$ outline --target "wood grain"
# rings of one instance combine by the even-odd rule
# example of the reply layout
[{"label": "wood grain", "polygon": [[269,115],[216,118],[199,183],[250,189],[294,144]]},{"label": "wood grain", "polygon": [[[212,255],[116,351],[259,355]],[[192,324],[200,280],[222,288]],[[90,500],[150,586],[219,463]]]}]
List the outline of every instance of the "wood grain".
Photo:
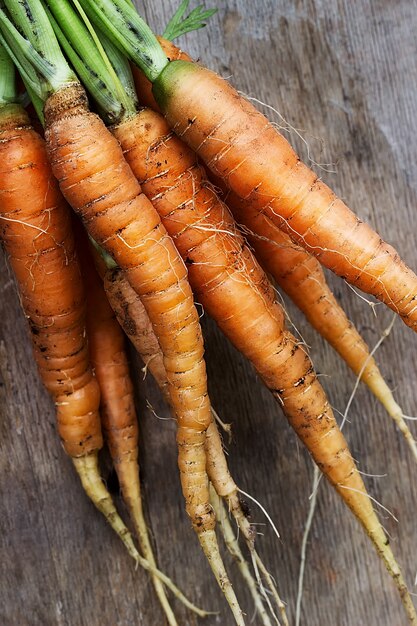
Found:
[{"label": "wood grain", "polygon": [[[280,112],[267,114],[279,124],[300,130],[289,134],[303,157],[322,165],[321,175],[363,219],[370,221],[386,239],[396,246],[410,265],[417,268],[416,233],[417,167],[417,38],[416,1],[326,0],[218,0],[218,13],[204,31],[186,36],[181,43],[185,49],[228,78],[244,93],[255,96]],[[13,278],[2,255],[0,262],[0,492],[0,623],[9,626],[161,626],[164,620],[146,575],[133,567],[121,545],[86,498],[55,434],[53,405],[39,381]],[[234,436],[228,459],[240,487],[256,496],[271,514],[282,536],[279,543],[268,526],[259,525],[259,549],[277,580],[293,624],[300,549],[311,489],[312,467],[272,398],[243,359],[204,315],[210,388],[214,406],[226,421],[233,422]],[[406,621],[392,584],[359,527],[326,484],[322,484],[308,547],[302,619],[309,626],[401,626]],[[180,624],[232,624],[184,512],[176,466],[175,429],[151,379],[143,380],[140,361],[131,355],[141,419],[141,467],[146,507],[161,567],[177,581],[193,600],[209,609],[222,610],[221,615],[198,621],[176,605]],[[416,469],[407,448],[388,418],[365,389],[358,388],[345,432],[362,471],[377,476],[365,478],[371,494],[398,517],[398,524],[382,510],[380,515],[411,586],[417,571],[415,517],[417,494]],[[376,356],[406,415],[417,414],[416,337],[397,320],[391,334]],[[311,348],[311,354],[334,407],[343,412],[355,381],[336,355],[307,327],[303,317],[288,304],[291,318]],[[381,306],[372,308],[339,279],[329,279],[349,315],[373,347],[393,315]],[[161,31],[173,10],[172,2],[162,0],[148,4],[144,14],[156,31]],[[237,569],[228,561],[238,593],[250,621],[253,605],[240,585]],[[253,521],[262,524],[266,521],[260,511],[252,507]],[[117,503],[126,514],[117,493]]]}]

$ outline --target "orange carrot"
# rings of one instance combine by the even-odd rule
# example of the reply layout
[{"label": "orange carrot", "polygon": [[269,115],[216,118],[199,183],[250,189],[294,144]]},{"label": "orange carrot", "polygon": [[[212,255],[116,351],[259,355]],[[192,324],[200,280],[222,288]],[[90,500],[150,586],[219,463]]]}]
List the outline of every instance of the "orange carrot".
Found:
[{"label": "orange carrot", "polygon": [[118,144],[98,117],[88,111],[86,94],[78,83],[66,85],[49,97],[45,105],[46,137],[49,155],[54,173],[67,200],[82,218],[89,233],[114,259],[116,263],[126,271],[128,280],[142,299],[163,352],[169,387],[170,399],[178,421],[179,468],[187,512],[218,581],[221,585],[238,624],[243,624],[242,614],[221,559],[214,530],[215,518],[209,499],[205,446],[206,431],[211,419],[210,403],[208,398],[203,344],[199,320],[184,264],[153,206],[142,193],[138,183],[124,159]]},{"label": "orange carrot", "polygon": [[142,298],[163,351],[165,364],[170,385],[170,397],[179,421],[180,462],[188,512],[195,527],[202,531],[213,529],[213,517],[205,495],[206,487],[204,479],[195,494],[184,473],[184,457],[189,450],[187,441],[188,435],[193,440],[198,466],[205,463],[200,451],[204,448],[205,431],[210,420],[210,406],[207,394],[202,339],[191,291],[187,283],[186,270],[152,205],[141,192],[140,187],[123,159],[119,146],[96,115],[87,111],[85,93],[78,85],[64,89],[50,97],[45,107],[46,133],[49,154],[54,172],[67,199],[82,218],[90,233],[114,258],[118,264],[126,270],[129,281]]},{"label": "orange carrot", "polygon": [[[170,403],[166,393],[167,387],[167,378],[160,347],[151,325],[145,309],[138,296],[134,291],[119,268],[114,268],[105,274],[105,289],[110,302],[119,322],[144,362],[146,368],[154,377],[165,399]],[[254,547],[255,533],[242,506],[239,496],[239,489],[230,473],[219,432],[214,417],[207,430],[206,444],[207,462],[207,472],[216,494],[226,501],[228,510],[233,516],[240,532],[244,536],[252,557],[265,579],[279,609],[284,624],[288,625],[285,608],[277,592],[275,584],[265,566]],[[255,593],[245,566],[243,566],[242,573],[254,599],[258,612],[264,623],[268,623],[269,619],[265,614],[259,595]],[[236,553],[235,546],[230,543],[230,533],[227,525],[223,530],[226,542],[236,559]]]},{"label": "orange carrot", "polygon": [[[155,569],[156,563],[143,512],[139,475],[138,452],[138,422],[135,408],[133,386],[130,375],[123,333],[105,294],[102,282],[94,266],[94,262],[89,250],[88,240],[80,226],[77,230],[77,244],[87,296],[87,330],[92,364],[100,388],[101,396],[100,410],[104,433],[117,474],[123,497],[126,503],[131,517],[142,554]],[[177,626],[177,621],[167,598],[164,587],[157,576],[152,575],[152,579],[157,595],[170,626]]]},{"label": "orange carrot", "polygon": [[86,492],[124,542],[130,554],[136,559],[138,555],[129,532],[118,515],[110,496],[101,479],[98,467],[97,454],[102,445],[99,411],[99,389],[90,366],[85,328],[85,297],[72,232],[70,212],[51,173],[44,142],[31,126],[27,115],[19,105],[7,105],[0,109],[0,236],[8,253],[20,289],[22,306],[29,323],[35,356],[42,380],[55,402],[59,434],[66,452],[70,455]]},{"label": "orange carrot", "polygon": [[[404,419],[402,410],[395,400],[365,342],[353,324],[348,318],[331,291],[319,261],[302,247],[296,243],[263,212],[259,212],[250,201],[240,198],[226,187],[223,181],[212,174],[211,179],[217,189],[223,192],[223,198],[255,252],[256,257],[262,266],[276,281],[304,314],[309,322],[340,355],[350,368],[368,387],[385,408],[396,424],[406,440],[416,461],[417,459],[417,444]],[[152,92],[152,84],[138,67],[133,66],[133,77],[142,103],[156,111],[160,110]],[[173,61],[178,60],[192,62],[191,57],[171,42],[159,36],[158,40],[168,58]]]},{"label": "orange carrot", "polygon": [[[253,249],[258,260],[262,266],[275,280],[304,314],[309,322],[340,355],[351,369],[369,388],[386,409],[404,436],[414,457],[417,461],[417,445],[403,417],[403,412],[395,400],[365,342],[353,324],[349,320],[330,289],[319,261],[302,247],[291,240],[290,236],[283,231],[263,212],[259,212],[250,201],[241,199],[234,193],[228,190],[221,179],[212,175],[211,181],[224,193],[223,199],[232,212]],[[159,107],[152,94],[152,84],[138,67],[133,66],[133,77],[142,104],[159,112]],[[157,37],[168,59],[192,62],[191,57],[171,42],[161,37]]]},{"label": "orange carrot", "polygon": [[299,158],[286,140],[268,120],[223,79],[207,69],[184,61],[175,61],[168,64],[155,81],[153,91],[157,101],[172,127],[199,155],[217,176],[240,197],[246,200],[253,209],[268,216],[274,224],[283,229],[297,242],[318,258],[321,263],[360,289],[375,296],[400,315],[404,322],[417,331],[417,277],[405,264],[394,249],[382,240],[370,226],[362,222]]},{"label": "orange carrot", "polygon": [[399,582],[400,573],[359,474],[307,355],[294,338],[284,327],[284,312],[275,300],[274,290],[245,243],[226,207],[219,200],[192,152],[170,130],[166,121],[159,114],[144,108],[137,115],[114,127],[113,131],[123,147],[124,153],[144,192],[152,201],[189,268],[189,278],[197,298],[237,348],[249,358],[266,384],[281,404],[289,421],[314,458],[320,468],[361,522],[396,581],[411,620],[415,615],[404,581]]}]

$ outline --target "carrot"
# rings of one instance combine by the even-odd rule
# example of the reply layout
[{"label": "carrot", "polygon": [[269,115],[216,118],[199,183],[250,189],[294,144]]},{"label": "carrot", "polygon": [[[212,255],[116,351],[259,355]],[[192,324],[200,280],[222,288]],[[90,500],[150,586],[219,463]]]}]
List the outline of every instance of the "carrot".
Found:
[{"label": "carrot", "polygon": [[[122,145],[126,156],[144,191],[152,200],[189,268],[189,278],[198,299],[235,345],[252,361],[263,380],[281,404],[290,423],[309,450],[317,464],[360,521],[396,583],[411,623],[417,623],[417,617],[404,581],[347,446],[307,355],[285,328],[283,311],[275,301],[273,289],[243,241],[226,209],[204,181],[204,173],[195,161],[195,156],[174,137],[165,121],[149,110],[143,110],[136,116],[129,116],[115,127],[115,133]],[[109,35],[119,34],[114,39],[134,60],[139,62],[150,80],[154,82],[154,92],[169,120],[173,121],[173,113],[182,109],[175,98],[177,87],[186,102],[194,101],[192,96],[201,85],[198,81],[200,69],[189,62],[175,61],[162,65],[156,40],[148,48],[142,41],[150,36],[149,29],[126,3],[86,0],[84,4],[91,8],[91,14]],[[209,134],[197,144],[190,142],[204,157],[206,143],[215,154]],[[130,46],[128,39],[121,41],[120,33],[132,33],[132,27],[143,39]],[[191,110],[184,131],[194,137],[193,126],[201,127]],[[219,143],[227,160],[228,151],[223,147],[240,143],[236,128],[229,144],[224,137]],[[178,80],[184,76],[189,92],[184,91],[170,68],[177,68]],[[241,129],[243,140],[251,125],[248,119]],[[224,125],[234,127],[233,112]],[[250,168],[249,160],[243,163],[246,173]],[[192,85],[187,78],[190,74],[197,82]],[[169,91],[162,92],[171,78]],[[181,114],[175,122],[180,128]],[[220,90],[218,96],[221,105],[223,96]],[[223,126],[213,131],[216,136]]]},{"label": "carrot", "polygon": [[110,496],[101,479],[98,467],[97,454],[102,445],[99,411],[99,389],[90,365],[85,330],[85,297],[71,227],[70,212],[53,177],[47,159],[44,141],[32,128],[28,116],[19,104],[10,104],[0,108],[0,237],[7,252],[19,286],[22,306],[29,323],[36,362],[43,382],[55,402],[59,434],[65,450],[70,456],[87,494],[121,538],[133,558],[138,556],[129,532],[118,515]]},{"label": "carrot", "polygon": [[275,299],[274,290],[249,250],[226,208],[219,200],[210,185],[205,182],[204,172],[197,163],[194,153],[185,147],[171,132],[165,120],[156,113],[144,109],[134,118],[116,126],[114,131],[124,149],[125,156],[142,185],[143,190],[153,202],[189,268],[189,278],[198,300],[238,349],[250,359],[265,383],[280,403],[291,425],[309,450],[320,468],[361,522],[394,576],[397,572],[392,561],[392,553],[386,545],[385,535],[372,508],[366,490],[307,355],[294,338],[284,327],[284,313]]},{"label": "carrot", "polygon": [[[254,209],[251,202],[240,198],[228,189],[218,177],[212,177],[212,183],[224,193],[223,199],[232,212],[254,251],[256,257],[266,272],[270,274],[304,314],[309,322],[340,355],[354,373],[363,381],[382,404],[393,419],[409,444],[414,457],[417,461],[417,445],[403,417],[403,412],[395,400],[365,342],[353,324],[348,318],[331,291],[321,266],[317,259],[296,243],[265,214]],[[136,89],[140,97],[141,104],[159,112],[159,107],[152,93],[152,84],[137,66],[133,66],[132,71]],[[192,58],[171,42],[162,37],[157,38],[168,59],[192,62]]]},{"label": "carrot", "polygon": [[[319,261],[302,247],[291,240],[290,236],[278,227],[265,213],[254,210],[251,202],[240,198],[225,187],[222,180],[212,176],[212,183],[224,193],[223,200],[231,210],[235,219],[241,227],[258,260],[266,272],[270,274],[304,314],[310,323],[339,354],[350,368],[368,387],[385,408],[396,424],[406,440],[416,461],[417,459],[417,444],[404,419],[402,410],[395,400],[365,342],[351,321],[349,320],[330,289]],[[152,93],[152,84],[137,66],[133,66],[132,71],[136,87],[142,104],[156,111],[161,111]],[[157,38],[168,59],[192,62],[192,58],[171,42],[162,37]]]},{"label": "carrot", "polygon": [[162,348],[169,382],[170,397],[179,422],[178,442],[180,447],[179,460],[188,512],[196,530],[203,533],[212,531],[214,522],[211,510],[206,504],[204,473],[196,472],[197,485],[192,485],[186,469],[186,457],[192,450],[195,457],[196,468],[205,464],[203,454],[205,434],[210,414],[210,406],[207,394],[202,339],[191,291],[188,285],[186,271],[154,208],[141,192],[126,163],[116,141],[107,132],[98,117],[88,112],[81,88],[75,85],[51,96],[45,107],[46,133],[49,154],[54,172],[67,199],[82,218],[90,233],[126,271],[129,281],[142,298]]},{"label": "carrot", "polygon": [[[291,240],[290,236],[278,227],[266,214],[255,209],[251,201],[242,199],[225,187],[223,181],[214,176],[211,181],[223,191],[225,202],[240,225],[262,267],[270,274],[304,314],[309,322],[340,355],[350,368],[368,387],[385,408],[394,421],[405,438],[415,459],[417,460],[417,445],[404,419],[402,410],[395,400],[365,342],[353,324],[348,318],[331,291],[319,261],[302,247]],[[142,104],[156,111],[161,112],[152,92],[152,84],[137,66],[133,66],[133,77]],[[192,58],[171,42],[162,37],[156,37],[169,60],[180,60],[192,62]]]},{"label": "carrot", "polygon": [[[253,209],[266,215],[296,241],[319,259],[321,263],[352,284],[379,299],[401,316],[404,322],[417,331],[417,277],[400,258],[397,252],[389,245],[368,225],[362,222],[299,158],[287,141],[267,119],[226,81],[206,68],[180,60],[163,64],[155,39],[149,44],[149,29],[130,6],[123,6],[123,0],[83,0],[94,18],[154,84],[153,93],[170,126],[195,150],[213,172],[217,176],[240,197],[248,201]],[[128,31],[127,22],[140,34],[146,33],[146,42],[135,39]],[[116,6],[118,15],[115,20]]]},{"label": "carrot", "polygon": [[[13,22],[19,24],[31,41],[22,36],[4,12],[0,12],[1,27],[16,55],[23,57],[31,42],[31,61],[24,61],[25,67],[37,69],[41,76],[38,96],[49,94],[44,105],[47,149],[53,172],[59,183],[63,195],[82,219],[89,233],[127,273],[129,282],[142,299],[161,347],[169,385],[170,400],[177,418],[178,463],[187,512],[214,573],[228,601],[237,624],[244,625],[243,617],[219,552],[215,532],[215,516],[209,500],[205,445],[206,431],[211,419],[210,401],[208,396],[203,341],[198,317],[184,264],[153,206],[145,196],[126,162],[116,139],[108,132],[100,118],[89,111],[86,93],[64,59],[46,14],[38,0],[25,0],[25,7],[7,1],[6,6],[13,4]],[[65,4],[57,3],[57,11]],[[51,66],[55,71],[51,80]]]},{"label": "carrot", "polygon": [[22,305],[29,322],[37,362],[44,384],[57,402],[58,429],[65,449],[74,459],[95,453],[102,445],[98,408],[99,404],[99,391],[88,360],[88,347],[85,338],[85,317],[84,296],[71,228],[69,209],[59,192],[48,165],[44,143],[31,127],[29,118],[19,105],[11,105],[1,110],[1,215],[2,225],[1,236],[20,288]]},{"label": "carrot", "polygon": [[[156,563],[145,520],[142,506],[138,459],[138,423],[134,400],[133,389],[124,342],[124,336],[105,294],[102,282],[94,266],[94,262],[89,250],[88,240],[81,227],[77,229],[78,248],[87,295],[87,330],[89,341],[91,359],[101,392],[101,416],[104,433],[117,474],[123,497],[126,503],[131,517],[142,554],[155,569]],[[161,581],[156,575],[151,576],[159,600],[170,626],[177,626],[177,621],[170,605]]]},{"label": "carrot", "polygon": [[[120,268],[114,268],[104,274],[105,290],[117,318],[145,364],[145,371],[149,370],[156,381],[165,399],[170,403],[166,393],[167,385],[167,379],[160,347],[151,325],[145,309],[140,299],[129,284]],[[225,500],[229,511],[233,516],[240,532],[244,536],[252,557],[265,579],[269,588],[280,611],[283,623],[288,625],[285,608],[277,592],[275,584],[254,547],[255,533],[244,511],[239,498],[239,490],[230,472],[214,417],[207,431],[206,443],[207,461],[207,472],[213,487],[218,497]],[[231,537],[231,531],[223,521],[222,531],[229,550],[240,565],[240,570],[251,593],[260,616],[266,622],[265,615],[259,595],[255,593],[247,567],[243,564]]]}]

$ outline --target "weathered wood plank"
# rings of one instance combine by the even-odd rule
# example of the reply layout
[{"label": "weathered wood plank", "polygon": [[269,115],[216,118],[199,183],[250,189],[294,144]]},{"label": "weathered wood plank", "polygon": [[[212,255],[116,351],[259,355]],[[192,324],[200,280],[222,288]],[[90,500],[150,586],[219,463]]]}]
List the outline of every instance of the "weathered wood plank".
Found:
[{"label": "weathered wood plank", "polygon": [[[205,31],[186,36],[181,45],[235,83],[241,90],[275,107],[294,128],[301,129],[315,163],[335,163],[336,174],[323,169],[322,175],[349,203],[363,219],[369,220],[385,238],[398,247],[411,266],[417,267],[415,206],[417,198],[417,78],[416,1],[390,1],[270,0],[218,0],[219,11]],[[153,626],[164,622],[145,573],[135,570],[119,543],[85,497],[55,435],[53,407],[38,379],[13,280],[2,257],[0,269],[0,447],[0,495],[3,507],[0,523],[0,622],[8,625]],[[278,543],[269,527],[260,526],[259,548],[277,579],[290,616],[294,618],[300,547],[311,487],[311,463],[283,419],[279,409],[245,362],[204,316],[212,402],[225,420],[234,423],[234,440],[229,449],[231,467],[240,485],[267,506],[283,537]],[[358,526],[325,483],[321,487],[308,551],[302,623],[311,626],[398,626],[406,621],[391,583]],[[176,469],[175,428],[151,380],[143,381],[139,362],[132,356],[141,417],[141,466],[148,515],[161,565],[198,602],[211,610],[225,608],[185,516]],[[382,517],[410,585],[416,573],[415,509],[417,501],[416,471],[406,445],[366,390],[358,388],[345,432],[362,471],[384,478],[365,478],[371,493],[398,517],[399,525],[383,512]],[[398,320],[377,357],[406,414],[415,415],[417,403],[415,338]],[[334,407],[343,412],[355,381],[333,352],[321,342],[291,305],[287,305],[292,319],[305,337]],[[342,303],[372,346],[392,317],[381,305],[373,311],[339,279],[329,277]],[[144,13],[156,29],[161,31],[173,9],[172,2],[149,3]],[[235,567],[229,565],[247,615],[252,615],[251,603],[242,590]],[[208,626],[232,623],[226,609],[221,616],[200,621]],[[177,606],[180,623],[194,626],[201,623]],[[292,139],[304,158],[309,158],[305,144],[292,132]],[[253,507],[253,520],[264,523],[263,515]],[[152,405],[161,421],[147,408],[145,398]],[[282,119],[268,112],[282,126]]]}]

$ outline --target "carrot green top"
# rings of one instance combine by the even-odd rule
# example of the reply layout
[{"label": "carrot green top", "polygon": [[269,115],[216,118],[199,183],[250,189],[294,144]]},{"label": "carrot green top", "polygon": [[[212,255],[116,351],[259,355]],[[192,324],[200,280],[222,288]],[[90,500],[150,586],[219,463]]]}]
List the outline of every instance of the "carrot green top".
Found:
[{"label": "carrot green top", "polygon": [[[61,50],[60,45],[79,77],[96,101],[102,115],[108,123],[120,122],[136,112],[138,104],[129,65],[122,52],[126,53],[142,68],[150,80],[154,81],[168,64],[168,60],[155,36],[128,0],[10,0],[4,0],[0,12],[0,42],[4,47],[1,53],[0,102],[16,96],[14,92],[14,71],[9,55],[19,70],[29,94],[41,119],[43,115],[43,105],[49,96],[69,84],[78,82],[78,78],[65,59]],[[172,39],[185,33],[202,27],[215,10],[204,11],[201,5],[185,15],[190,0],[183,0],[164,31],[165,37]],[[89,17],[96,23],[96,31],[89,21]]]},{"label": "carrot green top", "polygon": [[[71,32],[71,45],[65,37],[49,11],[43,4],[43,0],[4,0],[4,8],[0,9],[0,34],[1,40],[20,72],[29,93],[38,106],[38,112],[42,115],[42,106],[49,96],[67,85],[78,82],[78,78],[65,59],[52,26],[51,21],[66,44],[65,50],[69,58],[76,67],[81,79],[89,82],[94,96],[98,103],[108,114],[110,120],[116,121],[125,109],[135,110],[136,106],[131,93],[129,97],[118,81],[111,63],[100,52],[99,45],[88,31],[79,16],[70,6],[68,2],[48,0],[48,4],[67,32]],[[111,91],[108,87],[114,78],[115,87]]]},{"label": "carrot green top", "polygon": [[3,36],[3,43],[18,68],[25,83],[44,102],[51,93],[58,90],[65,85],[76,82],[77,78],[66,62],[63,56],[46,14],[39,0],[3,0],[4,9],[0,9],[0,30]]},{"label": "carrot green top", "polygon": [[162,36],[167,40],[172,41],[182,35],[194,30],[198,30],[205,26],[208,19],[217,12],[217,9],[212,9],[204,10],[202,5],[198,6],[194,9],[185,17],[185,13],[189,5],[189,0],[183,0],[175,13],[167,25]]},{"label": "carrot green top", "polygon": [[41,121],[43,121],[42,111],[43,107],[41,102],[26,83],[25,84],[27,93],[19,94],[16,82],[15,67],[12,58],[10,48],[0,32],[0,109],[2,120],[11,115],[21,114],[23,108],[28,102],[28,96],[32,99],[35,108],[39,116]]},{"label": "carrot green top", "polygon": [[139,65],[149,80],[154,81],[169,62],[158,41],[149,27],[138,14],[134,6],[125,0],[82,0],[81,3],[91,20],[112,40],[114,44]]},{"label": "carrot green top", "polygon": [[[48,14],[58,40],[81,80],[98,104],[101,116],[110,124],[122,122],[137,112],[138,102],[130,66],[125,56],[107,36],[103,34],[97,24],[93,27],[79,0],[48,0],[49,9]],[[202,12],[201,7],[196,8],[188,15],[184,17],[189,0],[184,0],[169,22],[164,34],[172,38],[203,26],[202,18],[208,19],[216,10]],[[87,10],[94,20],[94,12]]]},{"label": "carrot green top", "polygon": [[2,38],[0,36],[0,108],[8,104],[16,102],[17,96],[17,92],[15,78],[15,72],[13,63],[2,42]]},{"label": "carrot green top", "polygon": [[[155,81],[169,62],[158,41],[148,26],[139,15],[133,5],[125,0],[79,0],[88,14],[93,23],[99,27],[113,42],[123,52],[139,67],[151,82]],[[204,10],[202,6],[197,7],[186,16],[185,14],[190,0],[183,0],[180,6],[167,26],[164,33],[164,37],[171,40],[187,32],[198,29],[204,26],[206,21],[215,13],[217,9]]]},{"label": "carrot green top", "polygon": [[[84,85],[91,94],[98,104],[101,116],[110,124],[119,122],[135,113],[138,107],[138,103],[130,68],[127,60],[106,36],[93,28],[79,2],[75,0],[71,3],[67,0],[48,0],[49,9],[48,14],[49,18],[59,42]],[[74,9],[73,5],[77,8],[78,12]]]}]

